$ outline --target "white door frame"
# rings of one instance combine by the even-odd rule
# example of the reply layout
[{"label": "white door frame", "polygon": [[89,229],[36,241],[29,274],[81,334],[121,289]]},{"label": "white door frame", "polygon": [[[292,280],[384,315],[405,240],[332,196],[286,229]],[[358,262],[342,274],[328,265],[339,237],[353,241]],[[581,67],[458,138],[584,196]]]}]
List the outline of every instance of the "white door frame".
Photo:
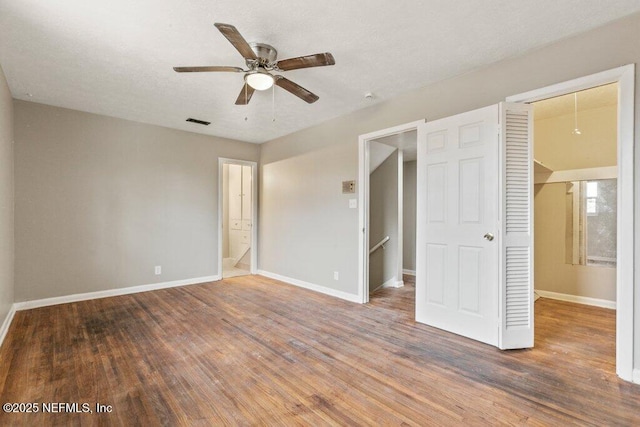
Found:
[{"label": "white door frame", "polygon": [[618,125],[617,158],[618,165],[617,226],[617,258],[616,279],[617,283],[616,344],[616,371],[618,376],[627,381],[633,381],[634,315],[634,288],[638,286],[638,278],[634,274],[634,244],[635,236],[634,221],[635,193],[634,170],[634,142],[635,64],[624,66],[505,98],[509,102],[529,103],[612,83],[618,83]]},{"label": "white door frame", "polygon": [[[384,137],[403,133],[408,131],[417,130],[419,124],[424,123],[426,120],[420,120],[365,134],[359,136],[358,149],[358,164],[359,178],[358,176],[359,236],[358,291],[358,301],[366,304],[369,300],[369,235],[368,231],[369,205],[369,192],[370,170],[369,160],[370,156],[370,141]],[[399,224],[398,235],[398,281],[402,278],[402,201],[403,194],[399,191],[398,198],[398,208],[399,212],[398,219]],[[399,161],[402,161],[402,156],[399,156]],[[401,170],[398,171],[400,176]]]},{"label": "white door frame", "polygon": [[246,166],[251,166],[252,170],[252,196],[251,241],[250,274],[257,274],[257,269],[258,243],[257,239],[258,233],[258,203],[257,162],[225,158],[220,157],[218,163],[218,231],[219,235],[218,242],[218,274],[222,279],[223,249],[223,164],[232,164]]}]

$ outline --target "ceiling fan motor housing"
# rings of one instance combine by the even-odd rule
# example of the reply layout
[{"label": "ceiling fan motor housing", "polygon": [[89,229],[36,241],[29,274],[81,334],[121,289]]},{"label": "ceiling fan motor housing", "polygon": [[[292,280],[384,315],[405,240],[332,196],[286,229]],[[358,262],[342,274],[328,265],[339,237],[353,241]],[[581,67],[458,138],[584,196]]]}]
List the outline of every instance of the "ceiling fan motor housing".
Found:
[{"label": "ceiling fan motor housing", "polygon": [[[263,67],[266,65],[271,64],[275,62],[277,58],[277,51],[274,47],[267,44],[261,43],[249,43],[250,47],[258,58],[258,64]],[[247,66],[251,67],[251,60],[246,60]]]}]

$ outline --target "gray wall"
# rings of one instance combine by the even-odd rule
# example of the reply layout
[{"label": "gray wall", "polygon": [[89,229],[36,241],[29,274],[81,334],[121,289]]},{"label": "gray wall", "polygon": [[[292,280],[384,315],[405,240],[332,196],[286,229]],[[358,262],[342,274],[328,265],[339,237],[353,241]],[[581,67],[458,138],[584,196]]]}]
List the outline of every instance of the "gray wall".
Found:
[{"label": "gray wall", "polygon": [[[357,155],[357,146],[353,144],[330,144],[326,147],[314,149],[310,152],[296,154],[306,143],[304,139],[299,139],[299,145],[292,148],[290,157],[276,159],[271,150],[265,163],[261,163],[259,213],[259,269],[349,293],[357,293],[354,279],[357,275],[358,234],[355,228],[358,221],[358,209],[349,209],[349,199],[357,198],[357,194],[342,194],[341,181],[357,179],[353,163]],[[333,280],[333,271],[339,272],[339,280]],[[319,138],[332,134],[330,129]],[[316,144],[315,139],[308,142]]]},{"label": "gray wall", "polygon": [[[261,161],[265,179],[276,177],[285,178],[286,191],[273,185],[263,185],[260,192],[263,206],[260,236],[261,257],[276,250],[279,255],[261,259],[262,267],[272,272],[357,294],[358,236],[358,219],[355,211],[346,209],[344,200],[339,193],[337,180],[357,178],[357,147],[358,135],[421,119],[433,120],[497,103],[509,96],[627,64],[640,62],[640,13],[608,25],[499,63],[432,85],[419,89],[302,131],[262,144]],[[636,291],[636,352],[636,366],[640,368],[640,291]],[[640,90],[636,90],[636,146],[640,146]],[[344,270],[339,284],[327,279],[336,264],[351,266]],[[313,259],[311,268],[291,266],[292,260]],[[640,238],[636,242],[638,261],[640,265]],[[640,164],[640,148],[636,153],[636,163]],[[640,174],[636,174],[637,185],[640,189]],[[636,87],[640,89],[640,82],[636,76]],[[323,248],[312,242],[324,242]]]},{"label": "gray wall", "polygon": [[416,191],[417,173],[417,161],[409,161],[403,163],[403,269],[416,271],[416,201],[417,195]]},{"label": "gray wall", "polygon": [[[389,280],[395,278],[396,282],[403,279],[397,277],[398,268],[398,151],[394,150],[370,176],[369,244],[371,248],[386,236],[390,237],[384,249],[380,248],[370,255],[369,263],[369,290],[372,292]],[[372,149],[377,142],[371,141]]]},{"label": "gray wall", "polygon": [[12,96],[6,81],[2,68],[0,66],[0,326],[3,323],[14,301],[14,157],[13,142],[14,138],[13,125],[13,107]]},{"label": "gray wall", "polygon": [[[260,147],[255,145],[28,102],[15,101],[15,153],[16,235],[15,300],[22,301],[216,275],[218,243],[217,220],[218,156],[257,161]],[[162,275],[154,275],[155,265],[162,265]]]}]

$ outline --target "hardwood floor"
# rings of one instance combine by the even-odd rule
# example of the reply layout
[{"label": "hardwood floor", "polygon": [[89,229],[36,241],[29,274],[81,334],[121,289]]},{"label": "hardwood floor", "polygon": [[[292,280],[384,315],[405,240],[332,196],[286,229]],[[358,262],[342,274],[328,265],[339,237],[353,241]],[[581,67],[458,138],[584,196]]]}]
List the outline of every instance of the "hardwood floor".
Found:
[{"label": "hardwood floor", "polygon": [[[208,425],[554,425],[640,425],[640,386],[624,382],[615,377],[614,311],[543,299],[536,302],[536,348],[507,352],[413,322],[413,286],[379,291],[367,306],[354,304],[257,276],[246,276],[210,283],[35,309],[17,313],[0,353],[0,402],[38,402],[41,412],[34,414],[0,413],[0,425],[178,425],[185,424]],[[42,402],[89,403],[93,413],[42,413]],[[111,413],[95,413],[96,402],[114,407]]]}]

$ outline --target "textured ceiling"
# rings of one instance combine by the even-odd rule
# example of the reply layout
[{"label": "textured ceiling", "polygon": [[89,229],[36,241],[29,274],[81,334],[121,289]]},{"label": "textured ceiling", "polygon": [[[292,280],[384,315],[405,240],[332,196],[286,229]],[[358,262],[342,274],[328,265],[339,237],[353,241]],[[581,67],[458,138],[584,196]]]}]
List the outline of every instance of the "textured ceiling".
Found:
[{"label": "textured ceiling", "polygon": [[[617,99],[618,85],[615,83],[578,92],[577,93],[577,108],[578,114],[582,111],[614,105],[617,105],[618,97]],[[534,103],[534,111],[535,119],[539,120],[566,115],[573,115],[575,106],[574,93],[544,100]]]},{"label": "textured ceiling", "polygon": [[402,149],[403,153],[403,160],[404,162],[417,160],[417,130],[413,130],[376,139],[373,141],[383,144]]},{"label": "textured ceiling", "polygon": [[[540,0],[534,1],[490,0],[407,0],[392,2],[385,0],[273,0],[269,2],[240,0],[209,1],[141,0],[0,0],[0,61],[15,98],[246,141],[262,142],[297,131],[411,90],[553,42],[640,10],[640,0]],[[334,54],[336,66],[289,71],[282,74],[320,96],[319,102],[309,105],[278,88],[275,92],[275,122],[272,117],[272,91],[256,93],[248,106],[233,105],[242,85],[242,73],[174,73],[172,66],[220,65],[245,66],[242,58],[212,24],[216,21],[235,25],[247,40],[271,44],[279,51],[279,59],[327,51]],[[208,128],[184,122],[188,116],[213,122]],[[366,91],[376,94],[372,101],[363,99]]]}]

